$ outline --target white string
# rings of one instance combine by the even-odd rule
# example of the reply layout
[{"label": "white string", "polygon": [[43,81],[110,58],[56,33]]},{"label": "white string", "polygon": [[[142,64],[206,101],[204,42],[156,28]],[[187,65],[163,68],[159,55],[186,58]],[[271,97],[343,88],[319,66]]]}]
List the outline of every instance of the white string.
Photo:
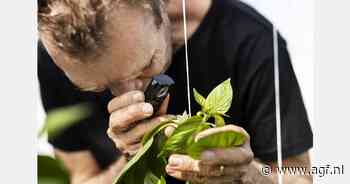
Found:
[{"label": "white string", "polygon": [[[280,84],[279,75],[279,63],[278,42],[278,33],[277,29],[275,25],[273,25],[273,36],[274,58],[274,73],[275,93],[275,97],[276,117],[276,121],[277,155],[277,160],[278,168],[282,169],[282,154],[281,133],[281,126],[280,105],[280,87],[279,82]],[[188,111],[189,115],[191,115],[191,111],[190,90],[189,69],[188,55],[187,36],[187,25],[186,8],[186,4],[185,0],[182,0],[183,17],[184,33],[185,51],[186,69],[187,89]],[[282,176],[280,172],[277,172],[278,178],[278,182],[279,184],[283,184]]]},{"label": "white string", "polygon": [[188,112],[191,117],[191,109],[190,92],[190,88],[189,71],[188,53],[187,38],[187,25],[186,8],[186,4],[185,0],[182,0],[183,19],[184,31],[185,50],[186,70],[187,88],[187,94],[188,108]]},{"label": "white string", "polygon": [[[276,117],[276,121],[277,155],[277,160],[278,168],[282,169],[282,154],[281,133],[281,126],[280,105],[280,87],[279,82],[280,84],[279,75],[279,63],[278,42],[278,32],[275,25],[273,25],[273,36],[274,58],[274,73],[275,93],[275,97]],[[187,37],[186,4],[185,0],[182,0],[183,18],[184,31],[185,51],[186,69],[187,89],[188,111],[189,115],[191,115],[191,111],[190,90],[189,69],[188,54]],[[280,172],[277,172],[278,178],[278,182],[279,184],[283,184],[282,176]]]},{"label": "white string", "polygon": [[[274,57],[274,72],[275,92],[275,98],[276,118],[276,126],[277,146],[277,160],[278,168],[281,169],[282,167],[282,155],[281,136],[281,126],[280,107],[280,89],[279,70],[279,62],[278,43],[278,33],[277,29],[274,24],[273,27],[273,37]],[[278,184],[283,184],[281,172],[277,172],[278,178]]]},{"label": "white string", "polygon": [[[279,82],[280,84],[279,75],[279,63],[278,42],[278,32],[274,24],[273,27],[273,36],[274,58],[274,73],[275,91],[275,95],[276,117],[276,125],[277,147],[277,160],[278,168],[282,169],[282,154],[281,133],[281,126],[280,105],[280,89]],[[191,115],[191,111],[190,90],[189,69],[188,54],[187,37],[186,4],[185,0],[182,0],[183,17],[184,27],[184,31],[185,51],[186,69],[187,89],[188,111],[189,115]],[[279,184],[283,184],[282,176],[280,172],[277,172],[278,178],[278,182]]]}]

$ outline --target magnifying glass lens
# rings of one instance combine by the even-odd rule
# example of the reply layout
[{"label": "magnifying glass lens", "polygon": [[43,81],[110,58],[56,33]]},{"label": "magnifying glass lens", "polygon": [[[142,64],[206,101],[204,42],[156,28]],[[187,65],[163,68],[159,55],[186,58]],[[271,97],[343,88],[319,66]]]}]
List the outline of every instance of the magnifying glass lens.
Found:
[{"label": "magnifying glass lens", "polygon": [[169,88],[168,87],[164,87],[158,92],[157,97],[162,97],[166,95],[167,93]]}]

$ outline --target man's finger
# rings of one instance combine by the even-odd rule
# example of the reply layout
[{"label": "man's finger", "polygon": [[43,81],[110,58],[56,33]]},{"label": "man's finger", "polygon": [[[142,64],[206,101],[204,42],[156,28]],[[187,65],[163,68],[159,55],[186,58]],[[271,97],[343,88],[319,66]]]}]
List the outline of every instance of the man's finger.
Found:
[{"label": "man's finger", "polygon": [[173,126],[169,126],[165,128],[164,132],[167,137],[170,137],[176,128]]},{"label": "man's finger", "polygon": [[181,171],[173,170],[170,168],[166,167],[166,170],[167,174],[179,180],[185,181],[189,181],[193,183],[201,183],[199,184],[207,183],[206,181],[206,177],[202,176],[200,176],[196,173],[187,171],[183,172]]},{"label": "man's finger", "polygon": [[140,142],[145,134],[149,132],[154,128],[163,122],[168,120],[169,118],[168,114],[163,116],[161,116],[147,120],[141,121],[136,123],[136,126],[131,129],[130,130],[118,135],[118,138],[124,141],[126,145],[133,144]]},{"label": "man's finger", "polygon": [[[206,177],[213,176],[220,176],[224,174],[220,169],[221,168],[215,168],[218,166],[205,165],[201,164],[199,160],[194,160],[188,156],[182,155],[172,155],[169,160],[169,164],[167,165],[167,169],[182,172],[186,172],[195,173],[199,175],[200,176],[208,176]],[[178,159],[182,160],[180,161],[176,160]]]},{"label": "man's finger", "polygon": [[213,128],[207,129],[197,134],[195,139],[197,140],[208,136],[216,133],[223,132],[232,131],[236,132],[241,133],[247,137],[247,140],[245,141],[249,141],[250,137],[248,133],[242,128],[234,125],[226,125],[226,126],[215,128]]},{"label": "man's finger", "polygon": [[108,104],[108,109],[109,113],[113,113],[112,112],[124,107],[128,106],[132,104],[139,103],[144,101],[144,96],[143,92],[134,90],[136,91],[130,91],[126,93],[112,99]]},{"label": "man's finger", "polygon": [[253,160],[254,156],[251,150],[243,148],[244,147],[234,147],[236,148],[220,149],[215,149],[204,151],[201,155],[201,162],[202,164],[215,165],[238,165],[247,164],[251,162]]},{"label": "man's finger", "polygon": [[179,155],[175,154],[170,156],[169,160],[169,164],[167,165],[167,169],[182,172],[189,172],[198,174],[200,176],[212,177],[217,176],[222,176],[229,175],[233,178],[239,178],[247,171],[247,167],[243,165],[235,166],[212,165],[201,164],[203,163],[201,161],[195,160],[190,157],[186,155]]},{"label": "man's finger", "polygon": [[143,145],[140,143],[136,143],[138,144],[128,145],[123,152],[124,153],[128,153],[130,155],[135,155],[141,147]]},{"label": "man's finger", "polygon": [[173,168],[180,171],[186,171],[199,172],[200,170],[199,165],[199,161],[197,160],[192,159],[190,156],[177,154],[174,154],[170,156],[168,160],[169,161],[168,166],[171,168]]},{"label": "man's finger", "polygon": [[124,131],[129,128],[132,124],[138,121],[145,119],[149,117],[153,114],[153,108],[151,104],[142,102],[143,103],[134,104],[130,105],[125,108],[115,111],[110,115],[110,121],[109,119],[110,124],[109,126],[114,130],[118,131],[116,132]]},{"label": "man's finger", "polygon": [[[210,171],[210,175],[207,175],[213,177],[225,176],[229,176],[232,178],[239,179],[248,171],[248,167],[244,165],[241,165],[237,166],[222,166],[206,167],[211,169]],[[200,167],[203,168],[205,168],[204,167]]]},{"label": "man's finger", "polygon": [[166,167],[166,170],[167,174],[177,179],[184,181],[189,181],[193,183],[204,184],[240,184],[239,179],[236,179],[232,176],[227,175],[223,176],[216,176],[210,177],[206,176],[202,176],[197,173],[188,171],[182,171],[174,170],[168,167]]},{"label": "man's finger", "polygon": [[118,138],[117,134],[114,133],[111,128],[108,128],[107,133],[108,137],[114,142],[116,147],[122,151],[128,146],[123,142],[123,141]]}]

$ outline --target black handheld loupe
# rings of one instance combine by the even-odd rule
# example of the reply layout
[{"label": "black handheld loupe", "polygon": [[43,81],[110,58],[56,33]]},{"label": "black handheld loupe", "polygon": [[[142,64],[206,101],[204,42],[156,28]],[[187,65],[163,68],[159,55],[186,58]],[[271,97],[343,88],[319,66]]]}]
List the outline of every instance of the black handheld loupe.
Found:
[{"label": "black handheld loupe", "polygon": [[157,113],[160,107],[160,106],[169,93],[169,91],[171,87],[175,83],[173,79],[168,76],[164,74],[159,74],[161,75],[154,76],[152,79],[152,80],[146,89],[145,94],[145,102],[152,104],[154,111],[152,112]]}]

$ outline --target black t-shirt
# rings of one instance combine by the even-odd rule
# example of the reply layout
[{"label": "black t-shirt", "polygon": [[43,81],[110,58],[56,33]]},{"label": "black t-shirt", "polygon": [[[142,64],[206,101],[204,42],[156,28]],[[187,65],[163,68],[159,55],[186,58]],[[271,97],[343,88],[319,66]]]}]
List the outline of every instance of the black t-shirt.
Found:
[{"label": "black t-shirt", "polygon": [[[273,62],[273,35],[271,23],[249,6],[240,2],[229,0],[213,0],[211,8],[198,29],[189,40],[190,85],[206,96],[214,87],[227,78],[231,78],[234,94],[233,103],[228,113],[230,117],[225,120],[242,127],[251,135],[251,145],[256,158],[266,161],[276,160],[277,151],[276,140],[275,117],[274,77]],[[67,130],[57,138],[49,141],[56,147],[67,151],[90,150],[98,162],[101,168],[108,166],[112,161],[116,160],[119,154],[114,145],[108,138],[106,134],[109,116],[106,107],[108,102],[113,96],[108,92],[97,94],[78,91],[73,85],[55,65],[43,47],[39,45],[38,71],[42,100],[46,111],[59,107],[88,101],[94,104],[94,116]],[[313,137],[300,91],[291,63],[286,44],[283,38],[279,37],[280,94],[281,102],[282,138],[283,158],[299,154],[311,148],[313,144]],[[183,47],[173,54],[173,63],[167,72],[176,82],[171,98],[170,105],[168,110],[169,114],[180,114],[187,108],[186,92],[185,53]],[[191,101],[193,113],[200,109],[192,97]]]}]

